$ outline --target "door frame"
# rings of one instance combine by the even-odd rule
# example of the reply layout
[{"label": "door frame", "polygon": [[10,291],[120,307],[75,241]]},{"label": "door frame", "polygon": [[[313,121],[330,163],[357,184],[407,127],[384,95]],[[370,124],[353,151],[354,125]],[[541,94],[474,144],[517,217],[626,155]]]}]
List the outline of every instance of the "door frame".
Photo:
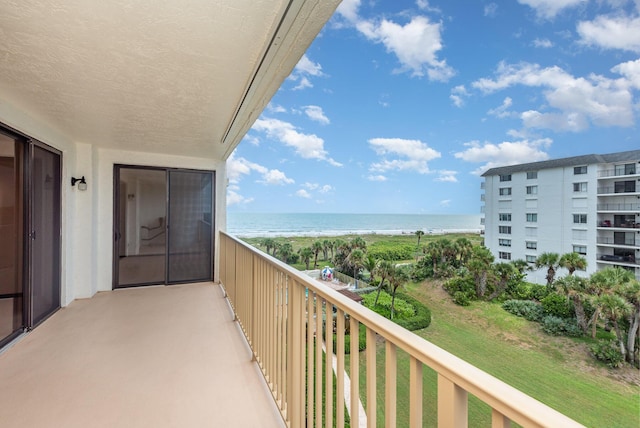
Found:
[{"label": "door frame", "polygon": [[[169,285],[209,281],[213,280],[215,269],[215,246],[216,188],[216,171],[203,169],[127,164],[115,163],[113,168],[113,212],[112,235],[112,289],[130,288],[142,286],[159,285]],[[166,173],[165,178],[166,185],[165,218],[166,237],[165,248],[165,262],[164,279],[162,283],[155,282],[126,285],[119,286],[119,253],[120,241],[119,243],[121,199],[120,190],[120,169],[134,169],[164,171]],[[169,281],[169,234],[168,230],[170,221],[169,215],[170,205],[170,174],[172,171],[181,172],[187,172],[206,173],[211,174],[211,225],[210,262],[211,266],[210,277],[194,279],[183,281]]]}]

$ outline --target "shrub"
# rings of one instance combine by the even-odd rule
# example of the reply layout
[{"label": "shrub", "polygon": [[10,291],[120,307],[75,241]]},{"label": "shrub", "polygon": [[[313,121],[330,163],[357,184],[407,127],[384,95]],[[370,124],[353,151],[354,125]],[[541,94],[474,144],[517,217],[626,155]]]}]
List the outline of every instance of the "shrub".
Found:
[{"label": "shrub", "polygon": [[541,302],[543,308],[546,315],[550,315],[561,318],[571,318],[575,315],[574,309],[572,304],[566,297],[559,294],[555,292],[552,292],[542,299]]},{"label": "shrub", "polygon": [[[362,324],[359,325],[358,340],[358,349],[360,352],[366,349],[366,327]],[[349,335],[345,335],[345,354],[350,354],[351,350],[350,346],[351,340],[351,334],[347,334]],[[337,348],[337,337],[335,333],[333,336],[333,347],[334,353]]]},{"label": "shrub", "polygon": [[531,299],[534,299],[538,301],[542,301],[550,292],[549,288],[543,285],[533,284],[531,284],[530,287]]},{"label": "shrub", "polygon": [[[374,305],[375,300],[377,293],[375,292],[364,295],[364,305],[375,312],[387,318],[390,318],[392,296],[383,290],[380,294],[377,305]],[[396,293],[396,297],[394,303],[394,319],[404,319],[412,317],[415,315],[415,308],[403,298],[399,297],[398,293]]]},{"label": "shrub", "polygon": [[475,287],[473,282],[470,278],[464,277],[455,277],[450,279],[444,283],[443,287],[450,295],[454,296],[456,292],[461,292],[466,294],[470,296],[475,296]]},{"label": "shrub", "polygon": [[461,306],[469,306],[471,302],[471,299],[467,292],[457,291],[453,294],[453,302]]},{"label": "shrub", "polygon": [[602,340],[591,346],[591,350],[595,358],[600,361],[604,363],[611,368],[616,368],[621,366],[624,360],[619,348],[614,340]]},{"label": "shrub", "polygon": [[537,303],[530,300],[506,300],[502,305],[503,309],[517,316],[522,317],[528,320],[537,322],[541,321],[544,315],[543,309],[541,305]]},{"label": "shrub", "polygon": [[370,245],[366,252],[375,258],[390,261],[410,260],[414,258],[415,249],[415,245],[387,242],[377,242]]},{"label": "shrub", "polygon": [[427,278],[433,277],[433,267],[431,257],[428,255],[426,255],[413,265],[411,276],[412,280],[416,282],[420,282]]},{"label": "shrub", "polygon": [[542,328],[545,333],[556,336],[564,336],[577,337],[582,336],[582,332],[577,325],[575,319],[570,319],[562,318],[550,315],[551,316],[545,316],[542,321]]},{"label": "shrub", "polygon": [[428,307],[427,307],[421,302],[408,295],[401,293],[397,293],[397,296],[402,296],[400,297],[415,308],[415,315],[412,317],[404,319],[393,319],[396,323],[410,331],[413,331],[426,328],[431,324],[431,313]]}]

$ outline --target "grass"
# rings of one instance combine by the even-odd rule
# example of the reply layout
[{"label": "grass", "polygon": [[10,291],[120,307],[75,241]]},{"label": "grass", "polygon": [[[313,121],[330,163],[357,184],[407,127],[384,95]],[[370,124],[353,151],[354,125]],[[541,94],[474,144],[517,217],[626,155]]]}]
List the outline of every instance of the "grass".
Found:
[{"label": "grass", "polygon": [[[640,405],[637,373],[633,382],[610,377],[615,372],[590,362],[580,342],[565,338],[548,337],[535,324],[509,314],[497,305],[484,302],[476,302],[470,307],[457,307],[435,286],[423,284],[408,287],[410,294],[426,303],[432,312],[433,320],[430,328],[416,332],[422,337],[581,423],[593,427],[621,427],[640,426]],[[408,426],[408,357],[400,353],[398,357],[398,426]],[[424,426],[435,426],[436,398],[436,374],[429,369],[424,372]],[[471,396],[469,408],[469,426],[490,426],[490,408]],[[384,345],[377,344],[378,386],[378,423],[384,424]],[[361,352],[361,378],[364,378],[365,360]],[[633,378],[635,369],[628,368],[628,374]]]}]

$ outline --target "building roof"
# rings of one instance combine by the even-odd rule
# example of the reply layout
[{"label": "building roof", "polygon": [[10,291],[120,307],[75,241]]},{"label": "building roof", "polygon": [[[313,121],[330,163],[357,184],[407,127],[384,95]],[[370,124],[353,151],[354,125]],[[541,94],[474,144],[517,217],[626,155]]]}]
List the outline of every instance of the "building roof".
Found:
[{"label": "building roof", "polygon": [[484,177],[489,176],[511,174],[521,172],[537,171],[537,170],[575,166],[606,163],[610,163],[630,161],[640,161],[640,150],[632,150],[630,151],[606,154],[591,154],[550,160],[491,168],[481,175]]},{"label": "building roof", "polygon": [[353,300],[357,302],[360,302],[364,300],[362,296],[347,289],[340,289],[342,290],[338,290],[338,292]]}]

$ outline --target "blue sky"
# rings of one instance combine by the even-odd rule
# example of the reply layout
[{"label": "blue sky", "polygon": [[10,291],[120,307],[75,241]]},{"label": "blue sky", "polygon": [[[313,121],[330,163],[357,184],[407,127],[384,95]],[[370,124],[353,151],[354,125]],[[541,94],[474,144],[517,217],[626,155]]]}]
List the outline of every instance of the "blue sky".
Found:
[{"label": "blue sky", "polygon": [[344,0],[228,161],[228,212],[259,212],[465,214],[479,214],[481,174],[490,167],[580,155],[640,149],[640,0],[595,0],[425,1]]}]

